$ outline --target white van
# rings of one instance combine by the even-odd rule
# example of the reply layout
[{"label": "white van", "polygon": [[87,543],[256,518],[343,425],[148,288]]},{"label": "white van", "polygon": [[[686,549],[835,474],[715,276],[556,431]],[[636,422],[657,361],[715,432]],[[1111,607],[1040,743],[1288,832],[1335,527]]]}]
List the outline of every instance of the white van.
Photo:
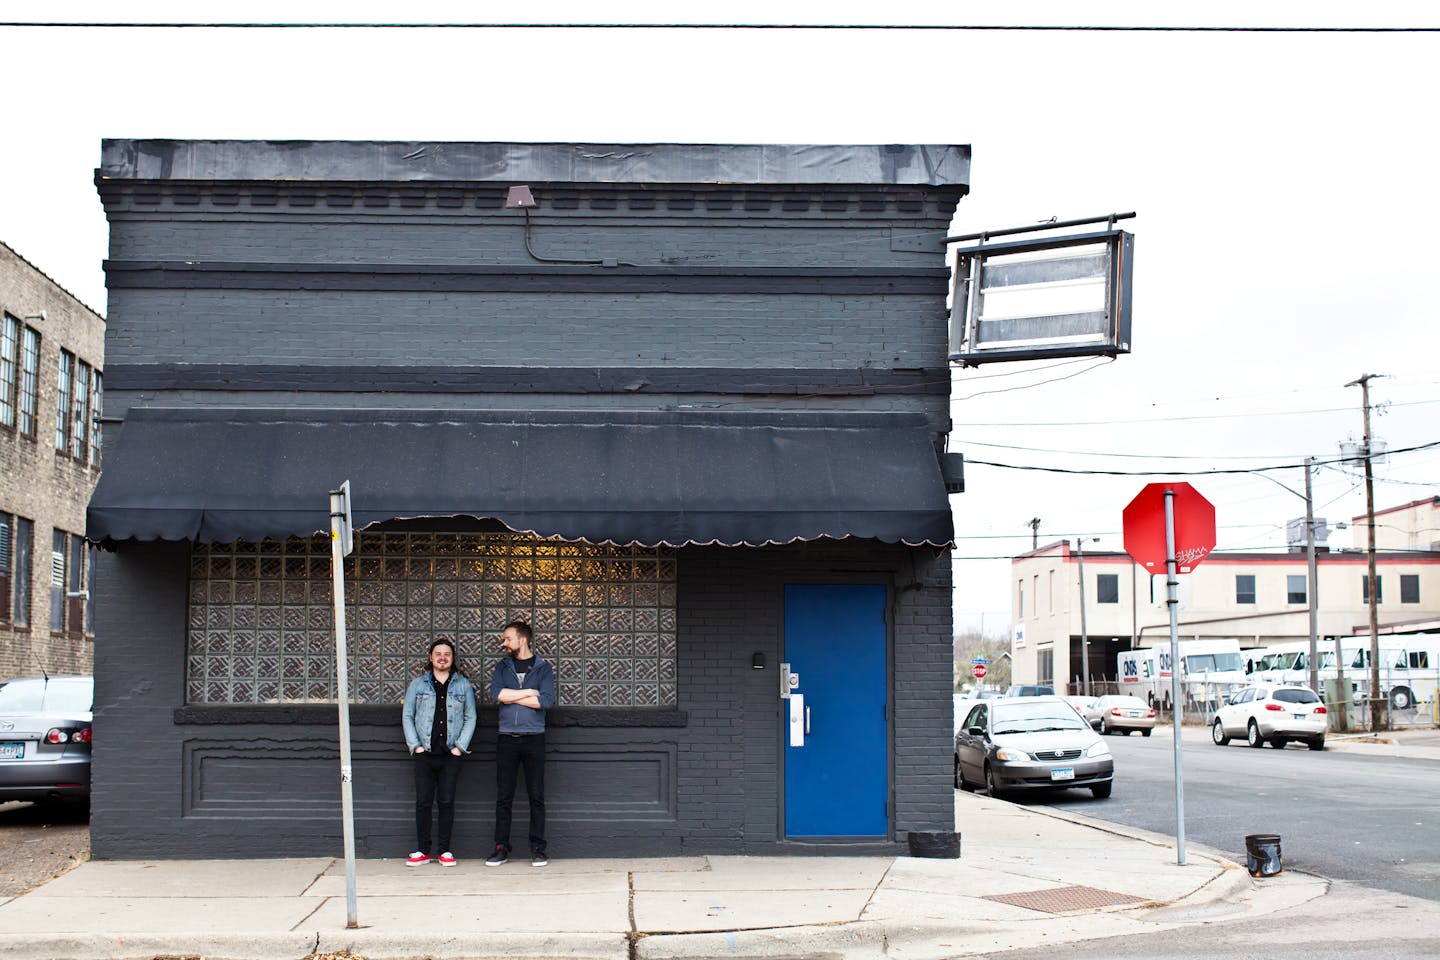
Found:
[{"label": "white van", "polygon": [[[1239,640],[1232,638],[1180,641],[1182,697],[1187,707],[1209,711],[1218,705],[1228,693],[1245,685],[1247,681]],[[1152,647],[1121,651],[1117,656],[1117,674],[1120,692],[1169,709],[1171,698],[1171,650],[1168,641]]]}]

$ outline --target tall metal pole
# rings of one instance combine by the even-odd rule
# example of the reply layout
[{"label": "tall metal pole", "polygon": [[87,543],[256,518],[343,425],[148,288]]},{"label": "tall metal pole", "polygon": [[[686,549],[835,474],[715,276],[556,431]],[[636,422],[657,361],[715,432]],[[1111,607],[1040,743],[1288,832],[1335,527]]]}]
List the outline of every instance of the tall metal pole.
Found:
[{"label": "tall metal pole", "polygon": [[1088,638],[1086,620],[1086,597],[1083,558],[1083,545],[1085,538],[1080,536],[1077,541],[1077,554],[1078,564],[1081,641],[1082,680],[1081,693],[1086,696],[1090,696],[1090,676],[1088,652]]},{"label": "tall metal pole", "polygon": [[1311,474],[1314,458],[1308,456],[1305,461],[1305,489],[1307,542],[1309,642],[1307,663],[1310,689],[1319,692],[1318,679],[1318,584],[1317,561],[1315,543],[1315,526],[1311,482]]},{"label": "tall metal pole", "polygon": [[1368,382],[1378,375],[1366,374],[1346,386],[1358,384],[1361,388],[1364,423],[1363,450],[1368,540],[1367,559],[1367,583],[1370,637],[1370,685],[1369,696],[1372,732],[1379,732],[1388,728],[1386,713],[1386,699],[1380,684],[1380,662],[1378,642],[1378,618],[1379,586],[1376,571],[1376,530],[1373,488],[1372,447],[1370,423],[1370,406],[1368,398]]},{"label": "tall metal pole", "polygon": [[1169,613],[1171,660],[1171,693],[1174,752],[1177,864],[1186,865],[1183,792],[1182,729],[1182,714],[1180,696],[1180,676],[1181,664],[1178,634],[1178,566],[1175,550],[1174,490],[1166,489],[1164,493],[1167,569],[1167,602]]},{"label": "tall metal pole", "polygon": [[348,515],[348,488],[330,493],[332,546],[332,590],[336,643],[336,659],[344,855],[346,868],[347,929],[358,929],[352,776],[349,715],[348,670],[343,563],[350,519]]}]

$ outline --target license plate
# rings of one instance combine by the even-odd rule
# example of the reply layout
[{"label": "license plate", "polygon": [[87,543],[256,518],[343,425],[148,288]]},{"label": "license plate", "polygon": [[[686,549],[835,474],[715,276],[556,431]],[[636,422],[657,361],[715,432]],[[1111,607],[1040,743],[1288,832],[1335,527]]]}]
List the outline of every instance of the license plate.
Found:
[{"label": "license plate", "polygon": [[0,744],[0,759],[23,759],[24,755],[24,743],[20,742],[4,742]]},{"label": "license plate", "polygon": [[1137,711],[1127,711],[1126,716],[1132,718],[1138,718],[1141,714]]},{"label": "license plate", "polygon": [[1056,768],[1051,770],[1051,777],[1052,781],[1074,780],[1075,775],[1073,768]]},{"label": "license plate", "polygon": [[1298,719],[1306,719],[1309,715],[1305,713],[1296,713],[1292,715]]}]

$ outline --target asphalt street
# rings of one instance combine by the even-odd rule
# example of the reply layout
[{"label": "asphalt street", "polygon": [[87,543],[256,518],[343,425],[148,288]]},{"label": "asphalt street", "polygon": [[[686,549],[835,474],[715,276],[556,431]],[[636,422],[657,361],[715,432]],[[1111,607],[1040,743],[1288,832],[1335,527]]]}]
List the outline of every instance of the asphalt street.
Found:
[{"label": "asphalt street", "polygon": [[[1204,728],[1186,728],[1182,748],[1186,840],[1210,846],[1244,863],[1244,836],[1263,832],[1281,835],[1284,866],[1370,887],[1440,901],[1440,760],[1377,756],[1330,749],[1316,753],[1301,746],[1253,749],[1238,740],[1225,747],[1214,746]],[[1173,742],[1167,732],[1151,737],[1107,737],[1117,766],[1114,794],[1109,800],[1095,801],[1078,790],[1019,800],[1027,804],[1046,804],[1173,837],[1176,833]]]}]

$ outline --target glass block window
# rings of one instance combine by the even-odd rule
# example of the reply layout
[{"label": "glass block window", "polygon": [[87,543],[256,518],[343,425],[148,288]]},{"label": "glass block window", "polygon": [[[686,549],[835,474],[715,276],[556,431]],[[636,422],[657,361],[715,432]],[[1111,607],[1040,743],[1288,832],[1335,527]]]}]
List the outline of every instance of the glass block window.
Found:
[{"label": "glass block window", "polygon": [[[500,658],[499,636],[508,621],[520,619],[533,625],[535,651],[555,665],[559,705],[593,707],[672,707],[676,705],[676,559],[671,549],[594,546],[511,534],[360,532],[346,565],[347,639],[352,703],[401,703],[407,684],[421,671],[430,641],[442,636],[455,642],[462,666],[487,701],[489,674]],[[191,557],[186,675],[186,701],[204,704],[334,702],[336,698],[329,538],[194,546]]]}]

